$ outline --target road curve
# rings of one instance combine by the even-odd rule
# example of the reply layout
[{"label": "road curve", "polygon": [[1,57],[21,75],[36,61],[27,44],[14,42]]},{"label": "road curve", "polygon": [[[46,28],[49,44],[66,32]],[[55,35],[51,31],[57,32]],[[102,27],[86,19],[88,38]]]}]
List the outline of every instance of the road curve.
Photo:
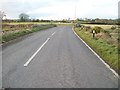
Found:
[{"label": "road curve", "polygon": [[[3,67],[3,79],[2,77],[3,84],[3,88],[117,88],[118,86],[118,78],[100,61],[75,35],[73,32],[71,27],[65,26],[60,26],[46,30],[43,30],[32,34],[32,35],[28,37],[23,40],[19,41],[4,48],[3,46],[3,59],[2,63]],[[27,66],[23,65],[33,56],[34,54],[34,56],[30,62]],[[49,38],[48,42],[46,40]],[[37,52],[36,54],[34,53]]]}]

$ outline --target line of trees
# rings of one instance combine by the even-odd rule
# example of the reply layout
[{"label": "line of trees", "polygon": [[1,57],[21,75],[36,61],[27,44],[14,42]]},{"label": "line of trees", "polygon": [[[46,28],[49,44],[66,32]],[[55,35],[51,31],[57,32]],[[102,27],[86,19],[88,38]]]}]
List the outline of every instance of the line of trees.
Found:
[{"label": "line of trees", "polygon": [[112,25],[115,24],[119,24],[120,26],[120,19],[113,19],[115,20],[111,19],[98,19],[100,18],[92,19],[86,19],[88,18],[82,19],[78,18],[75,20],[70,20],[70,18],[61,20],[53,20],[55,21],[51,20],[46,20],[40,19],[42,20],[38,19],[30,19],[28,14],[24,13],[19,14],[19,19],[15,19],[9,20],[11,19],[4,19],[4,21],[3,18],[7,16],[6,15],[3,11],[0,11],[0,19],[3,20],[4,23],[5,22],[56,22],[69,23],[73,22],[77,23],[90,24],[109,24],[107,25],[112,24]]},{"label": "line of trees", "polygon": [[0,12],[0,20],[3,20],[4,16],[5,18],[6,16],[5,12],[1,11]]},{"label": "line of trees", "polygon": [[79,17],[76,21],[80,23],[89,24],[105,24],[109,25],[113,24],[111,25],[116,24],[114,25],[119,24],[120,24],[119,20],[120,20],[120,19],[99,19],[99,18],[94,19],[90,19],[84,18],[86,19],[79,19]]}]

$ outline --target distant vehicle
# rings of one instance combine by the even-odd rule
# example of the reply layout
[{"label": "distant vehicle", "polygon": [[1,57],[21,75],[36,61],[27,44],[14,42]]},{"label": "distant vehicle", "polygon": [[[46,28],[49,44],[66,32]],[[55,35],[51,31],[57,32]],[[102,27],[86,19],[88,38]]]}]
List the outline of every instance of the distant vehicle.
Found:
[{"label": "distant vehicle", "polygon": [[75,27],[81,27],[81,26],[78,22],[77,24],[76,22]]}]

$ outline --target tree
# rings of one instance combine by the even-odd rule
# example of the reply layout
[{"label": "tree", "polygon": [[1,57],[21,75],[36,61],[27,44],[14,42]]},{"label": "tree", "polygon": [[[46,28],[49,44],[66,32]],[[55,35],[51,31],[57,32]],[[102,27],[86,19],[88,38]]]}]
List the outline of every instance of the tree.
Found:
[{"label": "tree", "polygon": [[36,18],[36,22],[39,22],[41,20],[37,19]]},{"label": "tree", "polygon": [[25,14],[26,13],[22,13],[19,15],[20,21],[23,21],[24,22],[29,20],[29,15]]},{"label": "tree", "polygon": [[6,17],[6,14],[2,11],[0,11],[0,20],[3,20],[4,17]]}]

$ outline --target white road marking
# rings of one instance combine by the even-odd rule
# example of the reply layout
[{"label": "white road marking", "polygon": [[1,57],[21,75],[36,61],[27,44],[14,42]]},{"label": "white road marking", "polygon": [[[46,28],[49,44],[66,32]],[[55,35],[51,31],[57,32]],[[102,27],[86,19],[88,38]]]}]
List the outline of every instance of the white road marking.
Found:
[{"label": "white road marking", "polygon": [[89,48],[100,60],[104,63],[107,68],[111,70],[114,74],[115,75],[119,78],[120,78],[120,77],[117,72],[110,67],[98,54],[88,45],[85,41],[80,38],[74,30],[72,27],[72,29],[73,31],[76,36]]},{"label": "white road marking", "polygon": [[53,32],[55,33],[51,33],[53,34],[48,38],[47,39],[39,48],[30,58],[24,65],[25,67],[28,66],[28,65],[37,54],[44,46],[50,39],[56,32]]},{"label": "white road marking", "polygon": [[39,48],[30,58],[24,65],[24,66],[28,66],[28,65],[37,54],[44,46],[50,39],[49,37]]},{"label": "white road marking", "polygon": [[56,32],[55,32],[51,35],[53,36]]}]

